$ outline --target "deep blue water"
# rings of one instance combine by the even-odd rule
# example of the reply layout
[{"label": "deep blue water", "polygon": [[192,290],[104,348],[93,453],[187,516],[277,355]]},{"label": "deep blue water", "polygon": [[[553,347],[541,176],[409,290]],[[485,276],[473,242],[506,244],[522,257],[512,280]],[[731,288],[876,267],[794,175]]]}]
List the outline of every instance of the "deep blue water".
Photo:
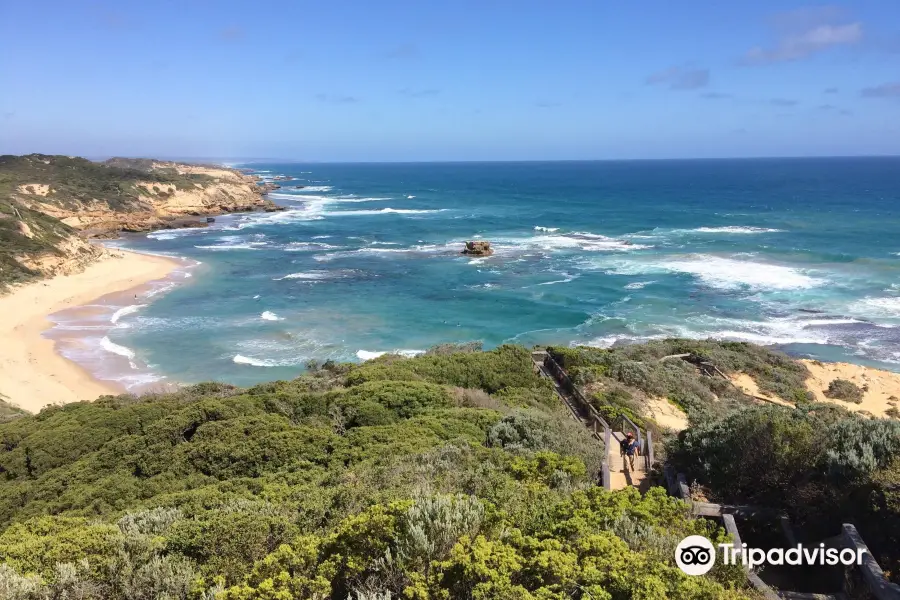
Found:
[{"label": "deep blue water", "polygon": [[[488,347],[505,342],[608,345],[665,336],[720,337],[780,345],[789,351],[830,360],[847,360],[900,370],[900,159],[894,158],[433,164],[250,164],[262,177],[295,176],[270,198],[290,208],[287,212],[221,217],[210,229],[160,232],[123,241],[126,248],[193,258],[202,262],[183,283],[130,314],[121,314],[108,340],[135,353],[134,365],[183,382],[217,379],[242,384],[296,375],[308,359],[357,360],[376,352],[425,349],[441,342],[480,340]],[[491,240],[496,255],[476,260],[458,254],[467,239]]]}]

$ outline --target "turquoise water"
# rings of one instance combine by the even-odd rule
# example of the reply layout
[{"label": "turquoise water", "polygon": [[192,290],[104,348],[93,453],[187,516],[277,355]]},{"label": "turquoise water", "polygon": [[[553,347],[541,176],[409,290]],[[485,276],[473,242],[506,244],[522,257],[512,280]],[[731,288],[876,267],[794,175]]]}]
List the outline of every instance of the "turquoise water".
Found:
[{"label": "turquoise water", "polygon": [[[200,260],[181,284],[121,312],[107,338],[107,350],[132,353],[131,368],[185,382],[214,379],[243,384],[297,375],[309,359],[357,360],[387,351],[418,351],[443,342],[482,340],[487,347],[506,342],[608,345],[667,336],[720,337],[777,345],[794,353],[900,369],[900,158],[866,159],[429,164],[249,164],[261,177],[294,176],[271,198],[290,209],[282,213],[223,216],[209,229],[159,232],[123,240],[124,247]],[[496,255],[475,260],[458,254],[466,239],[491,240]]]}]

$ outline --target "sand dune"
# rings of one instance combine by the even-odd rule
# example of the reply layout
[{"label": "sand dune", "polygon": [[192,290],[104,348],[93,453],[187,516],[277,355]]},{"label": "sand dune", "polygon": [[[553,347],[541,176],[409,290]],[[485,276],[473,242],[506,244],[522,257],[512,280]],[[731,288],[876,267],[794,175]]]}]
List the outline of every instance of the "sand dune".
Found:
[{"label": "sand dune", "polygon": [[[887,411],[894,407],[900,408],[900,374],[863,366],[845,363],[824,363],[808,360],[802,360],[812,374],[806,382],[807,388],[814,393],[818,401],[832,403],[856,412],[867,412],[877,417],[887,417]],[[847,379],[860,387],[869,386],[864,393],[862,402],[859,404],[828,398],[823,393],[834,379]]]}]

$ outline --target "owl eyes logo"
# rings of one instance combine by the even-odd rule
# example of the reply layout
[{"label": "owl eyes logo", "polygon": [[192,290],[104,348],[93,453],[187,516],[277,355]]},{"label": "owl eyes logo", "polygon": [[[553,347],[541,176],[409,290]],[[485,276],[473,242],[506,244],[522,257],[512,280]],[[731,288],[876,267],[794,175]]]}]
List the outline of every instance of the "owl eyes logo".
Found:
[{"label": "owl eyes logo", "polygon": [[702,536],[695,535],[689,536],[681,541],[676,548],[675,553],[675,559],[678,566],[683,572],[689,575],[702,575],[710,571],[715,563],[715,550],[711,541]]}]

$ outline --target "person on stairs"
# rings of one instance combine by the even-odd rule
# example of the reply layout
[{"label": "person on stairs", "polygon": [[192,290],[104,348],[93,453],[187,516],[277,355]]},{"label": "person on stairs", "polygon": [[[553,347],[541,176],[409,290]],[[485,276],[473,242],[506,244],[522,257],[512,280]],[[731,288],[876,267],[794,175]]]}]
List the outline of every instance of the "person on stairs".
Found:
[{"label": "person on stairs", "polygon": [[620,441],[621,454],[623,458],[623,472],[625,464],[624,458],[627,457],[632,473],[634,470],[634,464],[635,456],[638,451],[638,443],[632,432],[628,432],[623,440]]}]

